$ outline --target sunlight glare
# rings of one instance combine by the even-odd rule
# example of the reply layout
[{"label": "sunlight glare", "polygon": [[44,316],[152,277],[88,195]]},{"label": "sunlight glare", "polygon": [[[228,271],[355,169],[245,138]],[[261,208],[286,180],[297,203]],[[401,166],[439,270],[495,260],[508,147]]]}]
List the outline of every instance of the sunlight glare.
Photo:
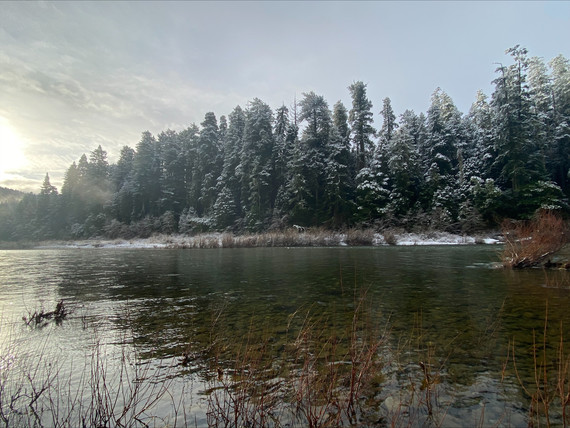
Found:
[{"label": "sunlight glare", "polygon": [[23,151],[24,147],[24,142],[12,128],[4,117],[0,117],[0,181],[8,180],[14,176],[18,169],[23,167],[26,165],[27,161]]}]

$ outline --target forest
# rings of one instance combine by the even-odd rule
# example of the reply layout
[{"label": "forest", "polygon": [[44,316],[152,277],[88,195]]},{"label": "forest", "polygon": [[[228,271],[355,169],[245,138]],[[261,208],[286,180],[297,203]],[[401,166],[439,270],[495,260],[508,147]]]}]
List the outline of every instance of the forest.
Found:
[{"label": "forest", "polygon": [[[348,87],[353,104],[348,108],[339,101],[330,108],[324,97],[310,91],[290,105],[274,109],[256,97],[243,108],[238,105],[227,117],[208,112],[201,123],[180,131],[166,130],[156,135],[144,131],[135,148],[124,146],[116,163],[111,165],[101,145],[68,167],[61,190],[51,185],[48,173],[38,194],[27,194],[18,202],[0,203],[0,241],[102,237],[115,238],[147,237],[156,232],[193,234],[214,231],[239,233],[286,229],[294,225],[339,230],[356,227],[381,228],[395,227],[410,231],[431,230],[471,233],[492,228],[506,218],[519,219],[530,218],[539,210],[556,211],[566,216],[569,212],[570,180],[570,63],[562,54],[546,62],[518,45],[506,51],[510,65],[498,65],[490,99],[480,91],[467,115],[458,110],[450,96],[440,88],[435,90],[426,114],[407,110],[397,117],[387,97],[378,109],[367,96],[367,84],[357,80]],[[373,127],[375,114],[381,127]]]}]

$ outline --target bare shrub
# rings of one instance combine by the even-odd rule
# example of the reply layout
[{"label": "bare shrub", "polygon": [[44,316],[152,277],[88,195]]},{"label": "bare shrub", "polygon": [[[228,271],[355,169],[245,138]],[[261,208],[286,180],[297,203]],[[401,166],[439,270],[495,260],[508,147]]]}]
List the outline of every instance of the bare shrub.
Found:
[{"label": "bare shrub", "polygon": [[505,240],[504,249],[502,255],[502,259],[504,267],[521,268],[536,266],[545,261],[549,256],[558,251],[567,244],[569,238],[568,233],[568,227],[564,220],[559,216],[550,211],[543,211],[530,221],[518,221],[506,220],[502,225],[502,229]]}]

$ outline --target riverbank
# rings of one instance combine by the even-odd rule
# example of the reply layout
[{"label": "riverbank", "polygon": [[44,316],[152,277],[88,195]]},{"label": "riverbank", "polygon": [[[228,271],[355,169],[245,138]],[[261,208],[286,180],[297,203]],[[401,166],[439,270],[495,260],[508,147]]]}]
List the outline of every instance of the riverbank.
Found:
[{"label": "riverbank", "polygon": [[47,241],[35,243],[28,243],[20,248],[158,248],[175,249],[198,248],[236,248],[259,247],[324,247],[347,246],[373,246],[396,245],[402,246],[498,244],[502,242],[497,234],[490,234],[472,236],[451,234],[445,232],[401,233],[391,232],[377,233],[365,230],[352,230],[345,233],[341,233],[330,231],[307,231],[287,230],[283,232],[272,232],[248,235],[235,235],[227,233],[213,233],[190,236],[181,234],[169,235],[154,235],[148,238],[120,239],[115,240],[100,238],[84,240],[62,241]]}]

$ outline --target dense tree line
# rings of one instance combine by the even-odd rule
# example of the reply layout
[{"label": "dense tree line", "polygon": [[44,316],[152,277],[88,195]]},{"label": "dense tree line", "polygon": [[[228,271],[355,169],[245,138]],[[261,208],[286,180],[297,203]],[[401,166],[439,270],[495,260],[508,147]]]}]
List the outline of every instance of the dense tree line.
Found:
[{"label": "dense tree line", "polygon": [[[297,225],[336,228],[359,226],[397,226],[407,228],[428,228],[467,232],[494,225],[499,219],[531,217],[539,208],[566,211],[570,187],[570,62],[561,55],[546,64],[539,58],[528,56],[526,49],[517,46],[508,50],[512,65],[499,65],[490,100],[480,91],[468,114],[462,114],[442,89],[434,91],[427,114],[407,110],[397,118],[387,97],[376,112],[362,81],[349,86],[352,103],[349,109],[339,101],[331,109],[324,97],[309,91],[289,108],[283,105],[274,111],[257,97],[243,110],[239,105],[226,117],[207,112],[202,123],[178,132],[167,130],[155,136],[145,131],[135,149],[124,146],[117,164],[110,164],[101,145],[68,168],[60,194],[46,176],[39,195],[27,195],[18,205],[2,206],[0,240],[104,236],[115,237],[146,236],[156,231],[191,233],[213,230],[256,231]],[[375,113],[380,115],[382,126],[376,130],[372,124]]]}]

